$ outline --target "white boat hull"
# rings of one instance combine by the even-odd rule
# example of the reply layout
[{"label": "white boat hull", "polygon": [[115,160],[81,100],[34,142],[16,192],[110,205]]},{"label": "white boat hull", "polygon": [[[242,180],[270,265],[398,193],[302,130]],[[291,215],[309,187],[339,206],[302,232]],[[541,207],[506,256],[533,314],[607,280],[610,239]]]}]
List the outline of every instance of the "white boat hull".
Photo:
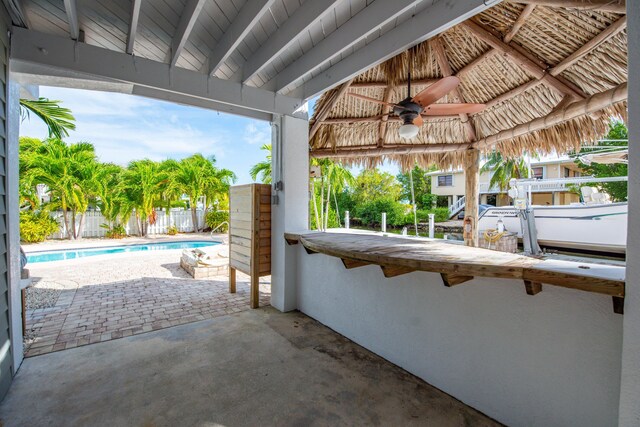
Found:
[{"label": "white boat hull", "polygon": [[[587,205],[533,206],[539,245],[544,246],[578,249],[605,252],[625,253],[626,249],[628,207],[627,203],[608,203],[610,204]],[[498,220],[501,216],[507,230],[517,232],[519,237],[522,237],[521,225],[515,208],[507,206],[487,209],[479,218],[479,230],[495,229]]]}]

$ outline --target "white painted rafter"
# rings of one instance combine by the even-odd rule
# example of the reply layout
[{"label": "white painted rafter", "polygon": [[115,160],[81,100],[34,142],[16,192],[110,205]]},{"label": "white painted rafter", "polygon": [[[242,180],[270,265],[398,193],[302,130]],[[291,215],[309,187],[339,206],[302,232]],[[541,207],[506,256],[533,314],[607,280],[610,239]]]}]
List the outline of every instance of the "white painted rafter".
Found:
[{"label": "white painted rafter", "polygon": [[79,25],[79,21],[77,5],[77,0],[64,0],[64,4],[65,10],[67,17],[69,28],[70,35],[73,40],[78,40],[80,31]]},{"label": "white painted rafter", "polygon": [[263,15],[276,0],[250,0],[245,3],[238,14],[215,47],[209,58],[209,74],[213,75],[235,50],[253,28]]},{"label": "white painted rafter", "polygon": [[132,0],[132,4],[131,19],[127,38],[126,51],[127,54],[132,54],[133,52],[135,40],[137,33],[138,24],[139,20],[141,4],[142,0]]},{"label": "white painted rafter", "polygon": [[146,59],[83,43],[77,43],[68,39],[12,26],[12,63],[16,66],[39,65],[44,72],[46,68],[73,73],[81,73],[141,87],[151,88],[159,92],[172,93],[181,100],[175,102],[187,103],[192,98],[192,105],[202,106],[202,100],[236,107],[236,113],[243,109],[266,113],[307,117],[305,113],[293,113],[305,104],[301,99],[293,98],[227,80],[211,77],[206,74],[181,68],[172,67],[168,64]]},{"label": "white painted rafter", "polygon": [[339,0],[312,0],[306,2],[293,13],[283,24],[252,56],[244,65],[243,70],[243,81],[245,83],[272,61],[295,42],[299,36],[311,26],[323,18],[336,4]]},{"label": "white painted rafter", "polygon": [[172,41],[170,63],[174,67],[183,50],[189,36],[195,24],[197,19],[205,4],[206,0],[188,0],[182,14]]},{"label": "white painted rafter", "polygon": [[[409,19],[332,66],[304,84],[302,98],[309,99],[354,77],[372,67],[404,51],[410,47],[428,39],[477,14],[491,7],[496,3],[485,0],[469,0],[465,1],[439,1]],[[283,88],[278,83],[278,91]],[[323,42],[327,41],[331,37],[327,37]],[[372,7],[368,6],[363,12]]]},{"label": "white painted rafter", "polygon": [[415,0],[395,0],[391,1],[383,0],[373,2],[342,25],[278,74],[267,86],[271,86],[274,79],[276,91],[281,91],[360,41],[420,2]]}]

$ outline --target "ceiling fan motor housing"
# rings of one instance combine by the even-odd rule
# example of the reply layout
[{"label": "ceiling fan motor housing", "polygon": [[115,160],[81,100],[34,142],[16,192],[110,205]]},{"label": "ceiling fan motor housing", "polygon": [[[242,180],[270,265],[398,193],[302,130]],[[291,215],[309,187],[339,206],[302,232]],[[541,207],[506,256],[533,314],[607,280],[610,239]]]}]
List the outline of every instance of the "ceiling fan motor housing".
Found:
[{"label": "ceiling fan motor housing", "polygon": [[423,109],[423,107],[416,103],[411,101],[411,98],[407,98],[400,102],[398,106],[394,107],[394,113],[398,115],[402,119],[405,124],[413,123],[414,119],[419,116]]}]

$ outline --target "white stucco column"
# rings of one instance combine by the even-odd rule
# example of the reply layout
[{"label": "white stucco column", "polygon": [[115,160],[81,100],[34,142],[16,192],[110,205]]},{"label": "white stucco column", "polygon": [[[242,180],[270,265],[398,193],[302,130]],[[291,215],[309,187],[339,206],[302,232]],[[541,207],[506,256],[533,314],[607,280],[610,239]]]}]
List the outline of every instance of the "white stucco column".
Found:
[{"label": "white stucco column", "polygon": [[640,81],[637,77],[640,72],[640,0],[627,1],[628,69],[628,76],[637,76],[629,79],[628,109],[629,143],[628,198],[629,204],[627,252],[626,288],[623,325],[623,339],[619,419],[619,427],[640,426],[640,265],[637,261],[640,257],[640,93]]},{"label": "white stucco column", "polygon": [[286,244],[283,235],[285,231],[298,231],[308,229],[309,180],[308,121],[283,115],[280,119],[274,119],[272,138],[272,182],[273,192],[277,199],[272,202],[272,214],[271,257],[272,268],[271,281],[271,304],[280,311],[289,311],[297,308],[296,281],[296,263],[295,248]]}]

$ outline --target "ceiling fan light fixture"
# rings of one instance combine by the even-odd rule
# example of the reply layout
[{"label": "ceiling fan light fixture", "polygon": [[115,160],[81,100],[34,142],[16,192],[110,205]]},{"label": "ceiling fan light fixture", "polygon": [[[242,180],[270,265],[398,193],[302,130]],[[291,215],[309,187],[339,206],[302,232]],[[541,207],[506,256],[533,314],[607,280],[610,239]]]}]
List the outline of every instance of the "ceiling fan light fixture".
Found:
[{"label": "ceiling fan light fixture", "polygon": [[399,133],[400,137],[407,139],[411,139],[417,136],[419,132],[419,127],[411,123],[407,123],[409,124],[403,124],[399,129]]}]

